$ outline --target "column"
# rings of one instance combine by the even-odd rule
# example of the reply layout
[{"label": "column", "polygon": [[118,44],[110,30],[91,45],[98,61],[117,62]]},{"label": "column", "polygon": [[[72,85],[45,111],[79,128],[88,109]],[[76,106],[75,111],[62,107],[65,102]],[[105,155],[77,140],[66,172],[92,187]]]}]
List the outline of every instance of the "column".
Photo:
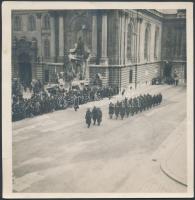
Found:
[{"label": "column", "polygon": [[90,61],[92,63],[96,63],[97,51],[97,17],[95,13],[94,13],[92,17],[92,51]]},{"label": "column", "polygon": [[38,31],[39,35],[37,39],[38,41],[37,46],[38,44],[38,51],[37,55],[40,59],[39,58],[40,62],[41,62],[43,58],[42,57],[43,51],[42,36],[42,27],[41,23],[42,19],[41,17],[41,13],[38,13],[37,16],[37,27],[36,27]]},{"label": "column", "polygon": [[121,39],[121,63],[123,66],[124,62],[124,21],[125,23],[124,13],[122,13],[121,18],[122,18],[121,21],[122,19],[121,23],[122,27],[121,25],[121,34],[122,32]]},{"label": "column", "polygon": [[102,43],[101,54],[101,58],[100,60],[101,64],[108,65],[107,50],[107,15],[108,14],[104,13],[102,15]]},{"label": "column", "polygon": [[125,13],[125,44],[124,42],[125,48],[124,46],[125,49],[125,51],[124,64],[128,63],[127,62],[127,45],[128,39],[127,38],[128,34],[127,36],[128,30],[128,15],[129,14]]},{"label": "column", "polygon": [[50,40],[51,44],[50,46],[51,48],[50,47],[51,57],[52,59],[55,63],[56,53],[55,49],[56,51],[55,46],[55,20],[54,16],[51,16],[50,20],[51,36]]},{"label": "column", "polygon": [[60,15],[59,18],[59,56],[61,59],[64,55],[64,19],[63,15]]},{"label": "column", "polygon": [[141,31],[141,26],[143,19],[142,18],[138,18],[138,26],[137,31],[138,29],[137,38],[137,61],[139,64],[140,60],[140,47],[141,33],[140,35]]},{"label": "column", "polygon": [[119,22],[118,35],[119,35],[118,39],[118,43],[119,47],[118,45],[119,49],[119,53],[118,51],[119,54],[118,59],[118,63],[120,66],[121,62],[121,25],[122,21],[121,23],[122,14],[121,16],[121,12],[119,9],[119,16],[118,14],[119,18]]},{"label": "column", "polygon": [[37,40],[37,44],[38,50],[37,57],[39,57],[39,63],[36,64],[36,78],[42,81],[44,81],[43,78],[44,80],[43,73],[44,69],[42,64],[43,60],[43,49],[42,34],[42,15],[41,13],[37,13],[37,24],[36,28],[39,34],[38,35]]}]

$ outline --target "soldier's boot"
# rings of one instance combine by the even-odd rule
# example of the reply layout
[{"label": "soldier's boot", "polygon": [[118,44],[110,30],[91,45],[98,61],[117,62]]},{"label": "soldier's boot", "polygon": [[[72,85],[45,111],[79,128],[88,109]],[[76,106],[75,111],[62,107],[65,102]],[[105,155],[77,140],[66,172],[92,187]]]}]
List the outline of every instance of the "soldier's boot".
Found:
[{"label": "soldier's boot", "polygon": [[88,127],[89,129],[90,125],[88,122]]}]

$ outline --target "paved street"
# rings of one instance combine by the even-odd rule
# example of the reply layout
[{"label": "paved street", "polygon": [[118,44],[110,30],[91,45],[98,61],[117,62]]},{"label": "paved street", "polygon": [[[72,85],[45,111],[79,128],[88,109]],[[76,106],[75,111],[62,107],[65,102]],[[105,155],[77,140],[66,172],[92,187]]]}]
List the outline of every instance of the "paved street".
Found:
[{"label": "paved street", "polygon": [[[92,102],[81,106],[77,113],[72,109],[63,110],[16,122],[13,123],[13,179],[14,183],[13,190],[16,192],[68,192],[72,193],[83,192],[107,193],[108,192],[116,193],[151,192],[187,192],[187,187],[175,181],[166,175],[160,168],[161,159],[159,151],[165,141],[169,139],[180,123],[184,123],[186,119],[186,88],[181,86],[176,87],[166,85],[152,86],[132,92],[131,95],[148,92],[151,94],[161,92],[163,96],[163,100],[162,104],[152,109],[123,120],[108,119],[108,98],[98,102]],[[101,106],[103,113],[103,121],[101,126],[93,126],[88,129],[84,119],[86,108],[94,106],[92,105]],[[169,144],[174,144],[174,137]],[[116,97],[111,101],[116,101]]]}]

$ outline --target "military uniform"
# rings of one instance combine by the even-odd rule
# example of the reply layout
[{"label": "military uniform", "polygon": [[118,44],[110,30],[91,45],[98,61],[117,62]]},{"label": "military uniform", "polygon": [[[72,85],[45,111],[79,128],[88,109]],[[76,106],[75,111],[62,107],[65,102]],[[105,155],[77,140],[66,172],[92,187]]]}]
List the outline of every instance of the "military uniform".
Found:
[{"label": "military uniform", "polygon": [[121,102],[120,109],[120,113],[121,119],[123,119],[125,115],[125,106],[124,102]]},{"label": "military uniform", "polygon": [[94,107],[92,111],[92,116],[94,124],[95,125],[96,124],[97,116],[97,109],[94,105]]},{"label": "military uniform", "polygon": [[88,109],[85,116],[86,124],[87,124],[89,129],[91,122],[91,117],[92,115],[90,109]]},{"label": "military uniform", "polygon": [[120,110],[120,105],[118,101],[115,105],[115,114],[117,120],[118,118],[118,117]]},{"label": "military uniform", "polygon": [[109,114],[111,120],[114,113],[114,104],[111,102],[109,105]]},{"label": "military uniform", "polygon": [[97,108],[97,112],[96,110],[97,114],[97,118],[98,126],[99,126],[102,120],[102,112],[100,108]]}]

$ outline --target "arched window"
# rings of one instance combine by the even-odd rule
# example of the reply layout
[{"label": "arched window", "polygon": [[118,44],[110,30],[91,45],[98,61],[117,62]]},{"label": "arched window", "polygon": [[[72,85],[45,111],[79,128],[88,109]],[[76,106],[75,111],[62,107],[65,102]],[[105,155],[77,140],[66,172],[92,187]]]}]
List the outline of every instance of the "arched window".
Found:
[{"label": "arched window", "polygon": [[44,15],[43,18],[43,29],[47,30],[50,29],[50,19],[48,14],[46,15]]},{"label": "arched window", "polygon": [[134,29],[133,24],[129,24],[128,26],[128,30],[127,43],[127,55],[128,59],[132,61],[134,57]]},{"label": "arched window", "polygon": [[35,17],[31,15],[31,16],[28,17],[28,29],[29,31],[33,31],[36,30],[36,22]]},{"label": "arched window", "polygon": [[150,44],[150,25],[147,25],[146,29],[145,30],[145,34],[144,49],[144,58],[147,60],[149,60],[149,56]]},{"label": "arched window", "polygon": [[49,58],[50,56],[50,41],[47,39],[45,39],[44,42],[44,56],[45,58]]},{"label": "arched window", "polygon": [[155,40],[154,53],[154,58],[158,58],[158,52],[159,44],[158,46],[159,42],[159,27],[157,27],[155,31]]},{"label": "arched window", "polygon": [[21,16],[15,16],[13,22],[15,32],[16,31],[21,31],[22,29],[22,25]]}]

